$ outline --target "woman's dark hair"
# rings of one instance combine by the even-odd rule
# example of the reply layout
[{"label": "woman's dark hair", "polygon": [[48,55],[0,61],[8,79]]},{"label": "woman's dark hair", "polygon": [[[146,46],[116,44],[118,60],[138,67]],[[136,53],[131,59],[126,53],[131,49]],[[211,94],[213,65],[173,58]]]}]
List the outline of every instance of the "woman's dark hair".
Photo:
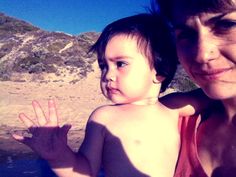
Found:
[{"label": "woman's dark hair", "polygon": [[91,47],[90,52],[97,52],[98,62],[103,62],[105,58],[105,50],[108,43],[111,38],[117,35],[125,35],[137,38],[137,45],[142,53],[148,58],[151,67],[154,67],[158,75],[162,76],[166,79],[162,83],[161,92],[163,92],[169,84],[173,77],[176,71],[177,63],[177,59],[174,42],[173,36],[171,32],[170,33],[170,28],[166,21],[161,18],[161,16],[156,13],[144,13],[120,19],[112,23],[105,27],[95,44]]},{"label": "woman's dark hair", "polygon": [[185,13],[188,15],[194,15],[200,13],[206,12],[210,12],[214,13],[227,11],[230,10],[235,9],[235,4],[234,0],[155,0],[159,10],[160,10],[161,14],[162,14],[170,20],[173,20],[174,16],[174,11],[177,10],[181,13]]}]

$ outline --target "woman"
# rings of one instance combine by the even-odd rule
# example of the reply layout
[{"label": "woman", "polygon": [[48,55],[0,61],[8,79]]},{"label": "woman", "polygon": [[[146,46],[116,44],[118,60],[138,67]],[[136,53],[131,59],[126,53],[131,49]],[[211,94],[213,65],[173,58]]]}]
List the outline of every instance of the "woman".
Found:
[{"label": "woman", "polygon": [[176,176],[198,176],[202,177],[207,176],[236,176],[236,108],[236,16],[236,0],[157,0],[160,10],[172,23],[176,34],[176,46],[180,62],[190,77],[202,88],[206,95],[213,99],[219,100],[221,104],[212,106],[207,113],[202,113],[200,118],[186,119],[182,126],[182,146],[176,170]]}]

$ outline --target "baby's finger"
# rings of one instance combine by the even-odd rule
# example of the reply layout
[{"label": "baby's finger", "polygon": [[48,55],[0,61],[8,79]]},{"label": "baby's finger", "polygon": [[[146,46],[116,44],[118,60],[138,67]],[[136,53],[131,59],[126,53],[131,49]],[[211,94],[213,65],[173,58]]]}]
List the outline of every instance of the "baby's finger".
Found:
[{"label": "baby's finger", "polygon": [[50,126],[54,126],[52,127],[57,126],[58,126],[58,117],[56,107],[54,100],[49,100],[48,102],[49,114],[50,122]]},{"label": "baby's finger", "polygon": [[47,122],[47,120],[43,111],[40,105],[37,101],[34,100],[32,103],[35,113],[37,120],[39,125],[42,126],[46,124]]},{"label": "baby's finger", "polygon": [[12,133],[12,137],[19,142],[24,144],[32,148],[31,145],[32,145],[31,138],[22,136],[23,135],[13,134]]},{"label": "baby's finger", "polygon": [[61,127],[61,131],[60,132],[62,136],[67,136],[68,133],[72,126],[68,124],[66,124]]},{"label": "baby's finger", "polygon": [[20,113],[19,116],[19,118],[27,128],[34,127],[35,127],[35,123],[23,113]]},{"label": "baby's finger", "polygon": [[12,137],[16,140],[20,142],[22,142],[24,138],[22,135],[14,134],[12,134]]}]

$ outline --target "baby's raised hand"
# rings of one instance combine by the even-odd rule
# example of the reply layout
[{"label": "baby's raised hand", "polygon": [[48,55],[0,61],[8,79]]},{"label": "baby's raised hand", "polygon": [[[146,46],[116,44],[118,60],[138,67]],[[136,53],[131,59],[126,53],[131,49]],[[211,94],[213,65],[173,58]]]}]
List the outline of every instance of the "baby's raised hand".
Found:
[{"label": "baby's raised hand", "polygon": [[58,159],[60,156],[68,151],[67,140],[67,135],[71,126],[69,125],[65,125],[61,127],[59,127],[58,122],[58,117],[56,109],[55,103],[53,100],[49,100],[48,103],[49,114],[46,116],[40,105],[37,101],[33,101],[32,104],[35,112],[36,120],[37,121],[34,121],[23,113],[20,113],[19,116],[20,119],[28,129],[29,134],[28,135],[30,136],[26,136],[17,134],[13,134],[13,136],[16,140],[25,144],[40,155],[43,158],[49,161],[59,160]]}]

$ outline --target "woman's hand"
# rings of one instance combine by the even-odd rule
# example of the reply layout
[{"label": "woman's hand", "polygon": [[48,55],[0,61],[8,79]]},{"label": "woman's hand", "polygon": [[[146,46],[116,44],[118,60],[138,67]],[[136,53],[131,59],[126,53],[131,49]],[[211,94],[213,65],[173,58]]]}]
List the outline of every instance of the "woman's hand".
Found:
[{"label": "woman's hand", "polygon": [[58,117],[54,100],[49,100],[48,103],[49,114],[46,116],[40,105],[37,101],[33,101],[32,103],[35,113],[36,117],[36,121],[34,121],[23,113],[20,113],[19,116],[20,119],[28,129],[29,134],[27,136],[25,135],[13,134],[13,136],[16,140],[25,144],[40,155],[43,158],[49,161],[55,161],[60,160],[57,158],[63,158],[62,155],[66,153],[69,149],[67,145],[67,135],[71,127],[70,125],[65,125],[59,128],[58,121]]}]

